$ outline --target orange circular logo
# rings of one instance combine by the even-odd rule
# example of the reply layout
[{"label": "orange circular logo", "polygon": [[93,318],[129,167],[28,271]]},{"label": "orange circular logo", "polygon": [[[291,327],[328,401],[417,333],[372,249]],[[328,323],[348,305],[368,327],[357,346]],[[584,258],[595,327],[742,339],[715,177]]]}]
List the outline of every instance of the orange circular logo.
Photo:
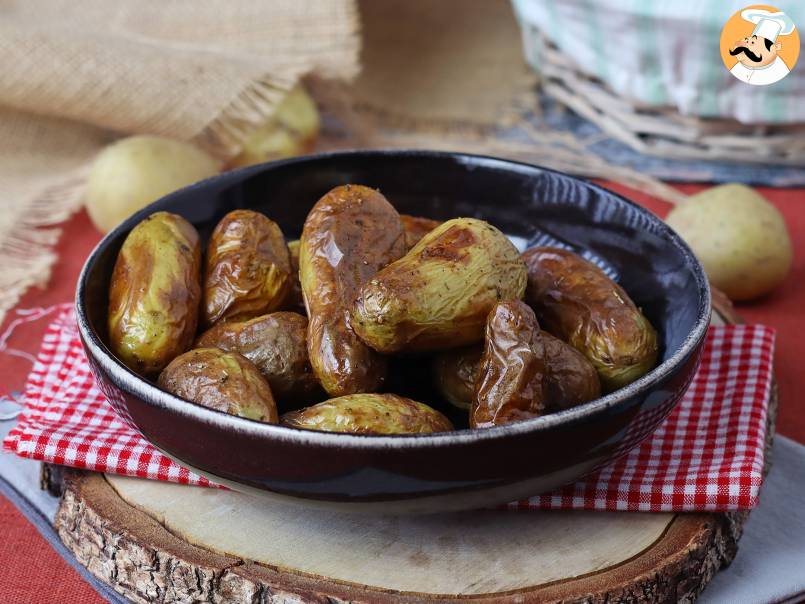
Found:
[{"label": "orange circular logo", "polygon": [[799,34],[794,23],[788,15],[774,7],[766,5],[751,5],[733,14],[722,29],[720,43],[720,53],[726,67],[734,77],[747,84],[759,86],[770,85],[784,78],[794,67],[799,56],[800,44]]}]

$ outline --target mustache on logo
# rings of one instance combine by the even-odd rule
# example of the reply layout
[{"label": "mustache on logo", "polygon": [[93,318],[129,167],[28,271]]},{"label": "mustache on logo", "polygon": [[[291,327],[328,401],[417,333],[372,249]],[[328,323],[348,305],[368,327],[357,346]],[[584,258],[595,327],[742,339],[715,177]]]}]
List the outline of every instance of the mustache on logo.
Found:
[{"label": "mustache on logo", "polygon": [[738,55],[743,52],[751,61],[755,62],[759,62],[763,59],[761,56],[756,54],[750,50],[746,47],[742,46],[739,46],[732,50],[728,53],[732,56]]}]

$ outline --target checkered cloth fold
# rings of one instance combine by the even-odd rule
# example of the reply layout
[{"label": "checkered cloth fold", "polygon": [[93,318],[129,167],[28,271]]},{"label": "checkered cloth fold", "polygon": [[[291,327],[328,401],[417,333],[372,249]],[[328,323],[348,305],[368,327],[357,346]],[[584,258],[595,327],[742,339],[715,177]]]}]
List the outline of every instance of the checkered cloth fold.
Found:
[{"label": "checkered cloth fold", "polygon": [[[506,505],[512,509],[566,509],[660,511],[721,511],[750,509],[757,504],[764,463],[767,406],[771,388],[774,330],[756,324],[710,328],[699,369],[685,397],[655,432],[629,453],[576,483],[553,492]],[[3,444],[5,449],[23,457],[90,470],[193,485],[216,486],[166,457],[118,417],[95,384],[79,339],[73,310],[66,310],[49,326],[24,392],[24,413]]]}]

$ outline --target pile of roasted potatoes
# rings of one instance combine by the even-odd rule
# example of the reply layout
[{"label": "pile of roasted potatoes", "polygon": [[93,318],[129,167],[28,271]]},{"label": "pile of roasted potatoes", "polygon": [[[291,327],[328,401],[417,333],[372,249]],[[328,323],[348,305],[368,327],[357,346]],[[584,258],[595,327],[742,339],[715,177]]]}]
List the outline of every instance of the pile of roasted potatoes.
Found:
[{"label": "pile of roasted potatoes", "polygon": [[287,242],[278,225],[263,214],[248,210],[233,210],[215,227],[204,255],[197,230],[179,215],[159,211],[139,223],[128,235],[117,257],[109,289],[108,342],[115,355],[132,370],[179,397],[214,409],[259,421],[312,430],[373,434],[423,433],[453,430],[451,421],[432,406],[385,391],[397,358],[416,363],[419,381],[432,382],[452,413],[467,413],[472,429],[504,424],[571,408],[632,382],[655,366],[658,352],[657,333],[626,292],[593,264],[564,249],[545,247],[528,248],[522,255],[497,227],[476,218],[456,218],[442,222],[399,214],[381,193],[365,186],[347,185],[334,188],[318,201],[307,216],[300,241]]}]

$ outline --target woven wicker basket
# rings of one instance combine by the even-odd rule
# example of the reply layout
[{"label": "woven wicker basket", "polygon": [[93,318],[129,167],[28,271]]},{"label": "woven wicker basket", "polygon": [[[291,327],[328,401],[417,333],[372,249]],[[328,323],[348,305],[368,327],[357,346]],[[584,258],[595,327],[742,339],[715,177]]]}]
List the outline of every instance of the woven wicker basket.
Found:
[{"label": "woven wicker basket", "polygon": [[765,125],[746,125],[730,119],[705,119],[682,115],[672,107],[659,107],[645,105],[615,93],[600,80],[584,71],[570,57],[563,53],[536,27],[524,23],[524,33],[532,63],[537,56],[544,91],[556,100],[597,125],[608,135],[641,152],[671,159],[694,159],[793,165],[805,166],[805,124]]}]

